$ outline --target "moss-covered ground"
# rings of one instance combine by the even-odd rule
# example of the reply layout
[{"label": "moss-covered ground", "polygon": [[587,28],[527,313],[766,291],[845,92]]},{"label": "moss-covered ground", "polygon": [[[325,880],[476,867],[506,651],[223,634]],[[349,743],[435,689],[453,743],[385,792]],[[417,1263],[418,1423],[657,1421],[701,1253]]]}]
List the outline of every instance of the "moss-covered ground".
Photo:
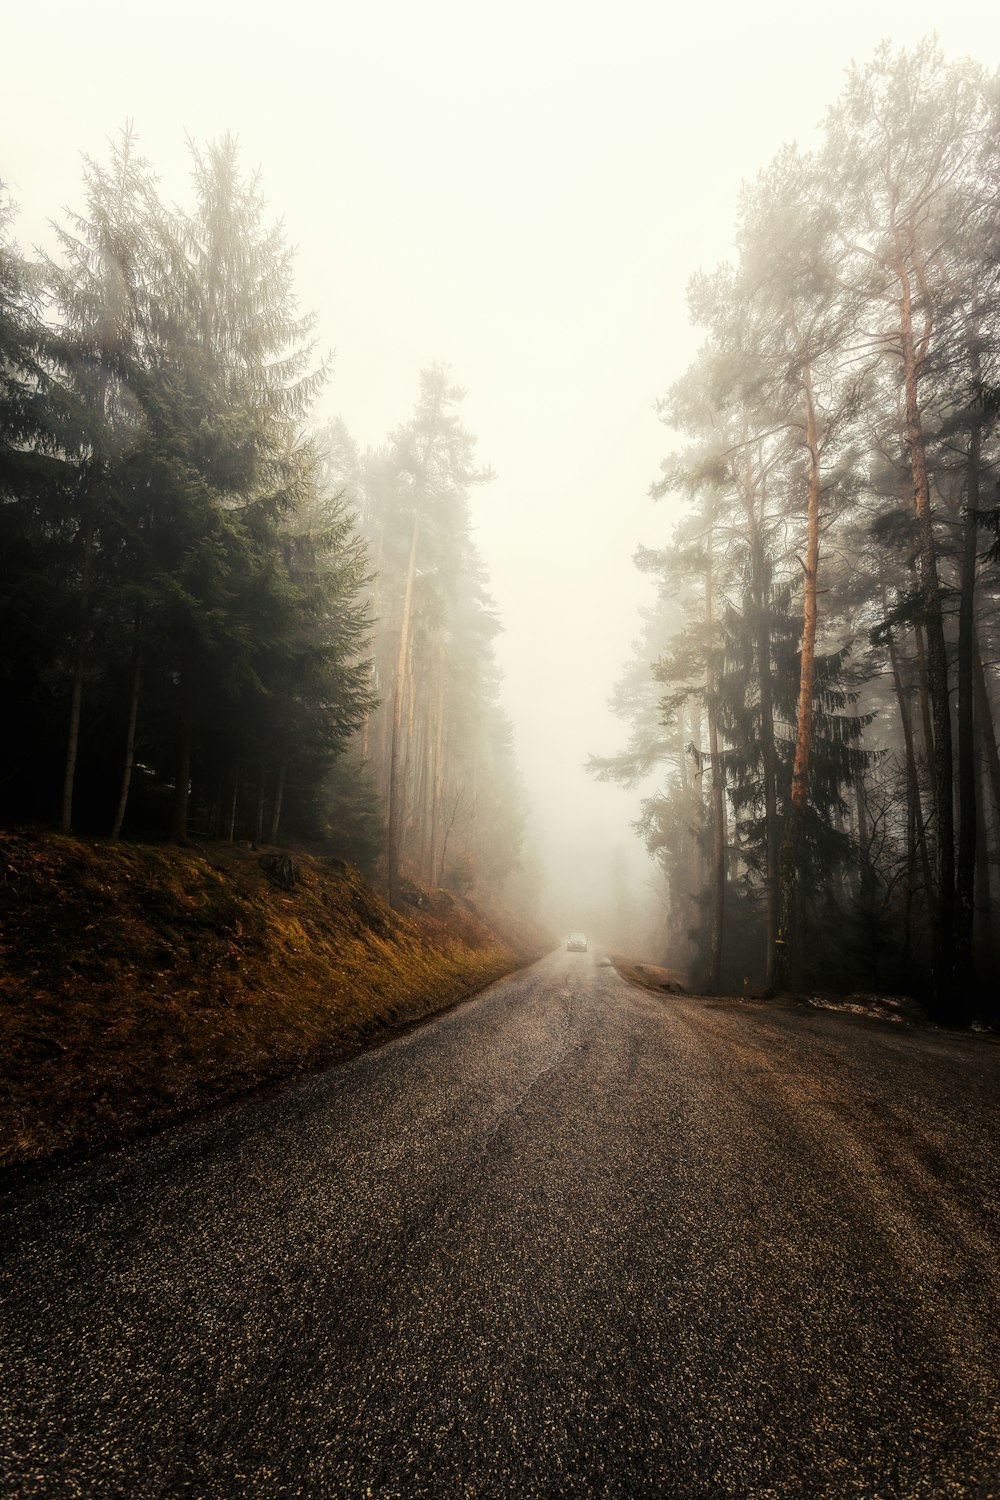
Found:
[{"label": "moss-covered ground", "polygon": [[99,1149],[236,1094],[341,1059],[393,1029],[452,1003],[533,958],[544,943],[536,934],[500,932],[469,903],[443,892],[418,892],[404,914],[393,912],[355,870],[338,862],[295,854],[295,884],[284,890],[262,867],[258,853],[224,844],[193,850],[85,841],[44,832],[0,832],[0,1174],[15,1174],[54,1157]]}]

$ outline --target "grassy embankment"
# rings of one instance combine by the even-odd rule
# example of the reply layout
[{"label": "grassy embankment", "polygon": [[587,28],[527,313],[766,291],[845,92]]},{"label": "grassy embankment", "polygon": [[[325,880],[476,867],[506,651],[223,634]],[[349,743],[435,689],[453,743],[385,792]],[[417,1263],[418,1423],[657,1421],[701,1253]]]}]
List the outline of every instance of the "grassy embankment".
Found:
[{"label": "grassy embankment", "polygon": [[446,1006],[533,958],[544,946],[542,935],[498,932],[471,904],[442,892],[428,893],[403,916],[392,911],[353,868],[296,854],[296,884],[284,890],[263,871],[257,854],[224,844],[199,851],[83,841],[50,833],[0,833],[0,1170],[29,1166],[62,1154],[102,1147],[263,1083],[314,1069],[350,1054],[393,1028]]}]

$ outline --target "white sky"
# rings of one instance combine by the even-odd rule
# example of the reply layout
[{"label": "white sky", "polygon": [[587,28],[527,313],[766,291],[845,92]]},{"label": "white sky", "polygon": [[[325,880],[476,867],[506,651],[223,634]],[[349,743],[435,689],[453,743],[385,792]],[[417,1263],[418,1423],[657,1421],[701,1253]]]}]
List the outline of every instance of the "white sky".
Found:
[{"label": "white sky", "polygon": [[22,209],[17,234],[25,245],[45,238],[45,220],[80,202],[80,152],[103,157],[106,139],[130,118],[170,197],[186,198],[184,132],[202,142],[233,129],[297,251],[301,304],[319,313],[321,345],[336,350],[335,373],[317,415],[342,414],[359,443],[376,442],[411,411],[420,367],[443,359],[468,392],[464,416],[499,479],[474,498],[478,537],[506,629],[497,646],[521,764],[536,811],[535,835],[563,898],[553,915],[567,927],[586,924],[580,872],[601,870],[615,845],[631,850],[637,797],[594,784],[580,769],[588,753],[616,750],[625,736],[605,705],[637,630],[636,610],[648,587],[630,564],[637,543],[658,544],[670,532],[671,512],[646,498],[669,440],[652,407],[695,352],[683,297],[688,276],[727,255],[738,187],[791,138],[807,145],[852,56],[863,61],[883,35],[903,46],[936,29],[945,51],[1000,63],[1000,6],[989,3],[732,4],[672,6],[625,0],[598,5],[560,0],[458,0],[244,3],[34,0],[3,17],[5,129],[0,171]]}]

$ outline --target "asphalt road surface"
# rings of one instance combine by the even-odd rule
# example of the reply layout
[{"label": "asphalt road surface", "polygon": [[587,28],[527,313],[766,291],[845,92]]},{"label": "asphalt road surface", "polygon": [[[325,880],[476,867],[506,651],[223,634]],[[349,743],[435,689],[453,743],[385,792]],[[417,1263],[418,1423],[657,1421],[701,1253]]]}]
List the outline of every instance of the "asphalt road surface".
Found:
[{"label": "asphalt road surface", "polygon": [[473,1497],[860,1497],[1000,1496],[1000,1214],[997,1159],[1000,1046],[985,1039],[920,1031],[850,1017],[654,995],[631,987],[591,954],[557,953],[454,1011],[330,1072],[219,1111],[109,1159],[23,1188],[3,1201],[0,1357],[0,1495],[46,1497]]}]

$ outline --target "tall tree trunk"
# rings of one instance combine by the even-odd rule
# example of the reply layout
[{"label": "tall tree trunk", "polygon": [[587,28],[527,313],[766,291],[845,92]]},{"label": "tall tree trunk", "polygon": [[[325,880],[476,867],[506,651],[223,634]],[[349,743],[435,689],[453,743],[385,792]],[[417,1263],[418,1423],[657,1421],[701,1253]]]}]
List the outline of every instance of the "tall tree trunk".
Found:
[{"label": "tall tree trunk", "polygon": [[903,735],[907,782],[914,838],[921,865],[924,899],[928,916],[932,915],[935,902],[934,884],[922,807],[911,717],[900,666],[898,652],[890,636],[888,643],[888,653]]},{"label": "tall tree trunk", "polygon": [[697,803],[697,812],[692,824],[689,888],[691,915],[689,926],[692,936],[700,923],[702,902],[701,895],[707,879],[707,860],[702,845],[704,841],[692,830],[702,828],[705,816],[707,795],[705,790],[704,769],[701,760],[701,716],[695,704],[689,702],[687,710],[688,714],[687,733],[683,729],[683,709],[682,714],[682,746],[690,764],[689,790],[692,801]]},{"label": "tall tree trunk", "polygon": [[443,768],[445,677],[445,658],[443,638],[439,644],[437,670],[437,695],[433,752],[432,800],[431,813],[431,867],[434,884],[440,884],[442,877],[441,833],[443,792]]},{"label": "tall tree trunk", "polygon": [[466,837],[466,844],[471,862],[474,884],[477,880],[481,861],[481,830],[479,812],[479,794],[481,767],[482,745],[481,723],[477,720],[473,735],[471,772],[469,800],[468,831]]},{"label": "tall tree trunk", "polygon": [[68,833],[72,825],[72,810],[79,742],[79,737],[90,622],[92,565],[96,526],[92,504],[89,503],[84,528],[84,544],[79,615],[74,652],[74,665],[61,806],[61,829]]},{"label": "tall tree trunk", "polygon": [[[984,753],[980,770],[977,804],[976,883],[974,903],[974,940],[979,970],[981,977],[994,976],[995,963],[991,865],[995,874],[995,863],[990,860],[990,829],[987,817],[988,796],[985,781],[987,772]],[[994,821],[993,829],[994,841],[1000,836],[1000,830]],[[980,732],[980,740],[985,749],[981,726],[977,726]]]},{"label": "tall tree trunk", "polygon": [[133,652],[133,664],[129,711],[121,787],[118,804],[110,835],[112,841],[120,838],[128,801],[134,766],[137,720],[140,697],[143,653],[141,627],[137,626]]},{"label": "tall tree trunk", "polygon": [[986,676],[977,636],[974,629],[973,634],[973,663],[976,716],[981,729],[986,756],[986,764],[989,775],[995,825],[1000,829],[1000,762],[995,725]]},{"label": "tall tree trunk", "polygon": [[856,771],[852,779],[854,795],[859,857],[859,870],[858,874],[859,892],[864,893],[871,877],[870,845],[871,835],[871,826],[865,782],[862,772]]},{"label": "tall tree trunk", "polygon": [[224,763],[218,762],[216,769],[215,786],[210,815],[210,835],[213,840],[217,840],[221,838],[226,777]]},{"label": "tall tree trunk", "polygon": [[263,835],[266,793],[267,763],[266,759],[263,755],[260,760],[253,846],[257,849],[263,842]]},{"label": "tall tree trunk", "polygon": [[798,700],[796,742],[789,807],[780,856],[780,916],[773,967],[774,983],[786,985],[791,972],[796,920],[796,866],[797,850],[808,801],[809,785],[809,764],[813,737],[815,654],[818,614],[818,590],[821,478],[817,428],[810,369],[807,363],[801,372],[806,421],[806,444],[809,460],[807,506],[807,539],[803,586],[803,626],[800,653],[800,679]]},{"label": "tall tree trunk", "polygon": [[[901,293],[900,326],[906,413],[906,429],[919,541],[919,572],[924,622],[927,635],[927,675],[933,725],[934,749],[933,778],[936,836],[937,892],[933,925],[933,1010],[938,1019],[951,1019],[960,1003],[955,984],[955,872],[952,732],[947,659],[924,436],[920,410],[918,385],[929,334],[929,321],[919,345],[913,327],[911,272],[900,253],[896,267]],[[901,233],[897,230],[897,244],[901,243]]]},{"label": "tall tree trunk", "polygon": [[271,811],[269,830],[269,843],[275,844],[278,838],[287,774],[288,755],[287,740],[283,740],[281,752],[276,774],[276,779]]},{"label": "tall tree trunk", "polygon": [[[928,676],[927,654],[923,627],[918,619],[913,621],[912,628],[914,645],[916,681],[924,759],[932,786],[932,803],[925,822],[933,827],[934,813],[933,769],[935,765],[935,753]],[[911,561],[908,569],[911,591],[915,597],[920,591],[920,581],[916,565]]]},{"label": "tall tree trunk", "polygon": [[706,689],[709,747],[712,772],[712,841],[711,920],[707,985],[709,993],[717,994],[720,990],[725,917],[726,873],[726,822],[725,789],[718,728],[717,674],[715,660],[713,579],[713,537],[709,531],[706,558]]},{"label": "tall tree trunk", "polygon": [[431,804],[431,771],[430,767],[432,732],[431,718],[432,706],[426,693],[423,698],[420,717],[415,800],[418,814],[416,863],[422,880],[429,885],[433,883],[430,873]]},{"label": "tall tree trunk", "polygon": [[[391,778],[391,746],[393,715],[388,701],[381,706],[378,717],[378,766],[380,794],[385,805],[388,806]],[[387,650],[383,668],[386,682],[390,676]]]},{"label": "tall tree trunk", "polygon": [[[961,567],[958,649],[958,749],[959,817],[955,920],[956,970],[961,984],[971,982],[976,872],[977,820],[977,769],[975,744],[973,643],[976,570],[976,550],[978,538],[979,479],[981,450],[981,427],[978,415],[974,414],[970,433]],[[974,368],[974,377],[978,378],[978,368]]]},{"label": "tall tree trunk", "polygon": [[402,839],[404,856],[409,850],[411,861],[413,857],[413,838],[415,817],[419,816],[420,808],[414,792],[416,777],[415,763],[419,750],[415,728],[416,716],[416,676],[414,641],[411,633],[407,662],[405,706],[406,727],[403,741],[404,749],[403,773],[402,777],[404,814]]},{"label": "tall tree trunk", "polygon": [[[379,526],[375,556],[372,560],[373,588],[371,599],[371,617],[376,620],[381,616],[381,607],[379,597],[379,581],[384,543],[384,526]],[[361,732],[360,752],[362,760],[368,760],[369,742],[372,715],[378,712],[380,704],[376,703],[375,708],[369,708],[365,715]],[[373,654],[370,669],[370,688],[375,689],[377,685],[377,657]]]},{"label": "tall tree trunk", "polygon": [[928,681],[927,653],[925,647],[924,633],[920,621],[915,621],[913,627],[917,687],[925,762],[932,789],[932,802],[929,817],[933,820],[935,808],[933,782],[935,759],[934,741]]},{"label": "tall tree trunk", "polygon": [[777,808],[777,758],[774,731],[773,695],[771,673],[771,650],[767,569],[760,529],[752,507],[748,505],[748,518],[750,525],[751,595],[754,614],[754,643],[760,712],[760,743],[763,778],[765,825],[766,966],[765,971],[765,988],[772,989],[775,979],[775,960],[779,930],[779,865],[780,847]]},{"label": "tall tree trunk", "polygon": [[240,761],[233,761],[232,773],[232,792],[229,810],[227,830],[227,840],[231,843],[235,840],[240,782]]},{"label": "tall tree trunk", "polygon": [[189,686],[186,667],[179,673],[178,694],[177,740],[175,782],[169,841],[174,844],[185,845],[188,841],[188,825],[190,790],[192,729]]},{"label": "tall tree trunk", "polygon": [[405,789],[403,783],[402,731],[404,694],[409,653],[411,609],[420,527],[420,512],[416,511],[414,516],[400,630],[399,651],[394,685],[390,756],[387,858],[388,892],[390,905],[397,909],[401,906],[401,870],[405,812]]}]

